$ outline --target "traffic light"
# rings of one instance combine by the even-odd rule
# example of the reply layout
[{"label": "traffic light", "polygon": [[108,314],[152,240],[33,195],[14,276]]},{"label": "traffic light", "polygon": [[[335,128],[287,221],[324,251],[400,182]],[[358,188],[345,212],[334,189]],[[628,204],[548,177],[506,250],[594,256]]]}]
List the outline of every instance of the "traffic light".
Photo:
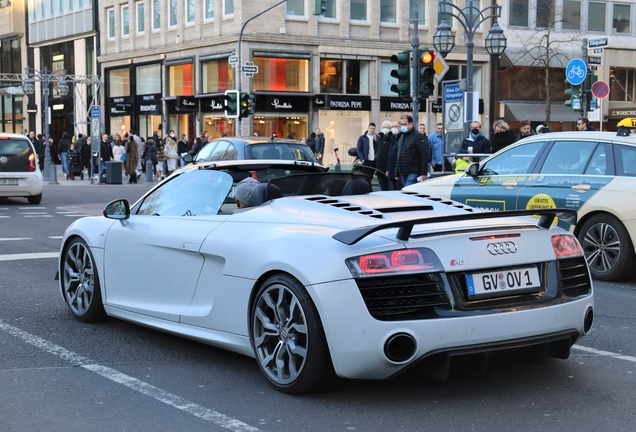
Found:
[{"label": "traffic light", "polygon": [[240,95],[240,108],[239,119],[246,118],[250,116],[254,113],[254,95],[248,93],[242,92]]},{"label": "traffic light", "polygon": [[436,55],[434,51],[430,51],[426,48],[419,50],[419,76],[418,97],[428,98],[429,96],[434,95],[435,89],[434,79],[436,73],[433,66],[436,58]]},{"label": "traffic light", "polygon": [[226,118],[239,118],[238,107],[238,102],[239,92],[236,90],[226,90],[224,94],[224,112]]},{"label": "traffic light", "polygon": [[[570,84],[570,88],[565,90],[565,94],[570,97],[570,100],[565,100],[564,105],[569,107],[576,111],[580,111],[581,84],[577,85]],[[566,82],[570,82],[567,79]],[[576,105],[578,100],[578,106]]]},{"label": "traffic light", "polygon": [[405,50],[391,57],[391,62],[397,64],[397,68],[392,70],[390,76],[398,79],[398,83],[391,86],[390,90],[400,96],[405,97],[410,95],[411,88],[410,79],[410,50]]},{"label": "traffic light", "polygon": [[598,81],[598,77],[594,74],[588,73],[586,77],[583,89],[585,96],[585,113],[593,110],[591,105],[593,96],[591,92],[593,84]]},{"label": "traffic light", "polygon": [[326,8],[327,0],[314,0],[315,2],[314,15],[322,15],[326,10]]}]

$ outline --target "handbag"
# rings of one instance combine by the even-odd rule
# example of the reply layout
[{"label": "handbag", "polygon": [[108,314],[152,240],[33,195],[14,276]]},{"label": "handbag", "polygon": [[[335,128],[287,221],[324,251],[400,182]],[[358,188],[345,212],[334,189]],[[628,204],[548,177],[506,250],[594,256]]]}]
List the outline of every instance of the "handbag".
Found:
[{"label": "handbag", "polygon": [[127,160],[127,155],[125,152],[121,157],[121,159],[119,159],[123,162],[126,162]]}]

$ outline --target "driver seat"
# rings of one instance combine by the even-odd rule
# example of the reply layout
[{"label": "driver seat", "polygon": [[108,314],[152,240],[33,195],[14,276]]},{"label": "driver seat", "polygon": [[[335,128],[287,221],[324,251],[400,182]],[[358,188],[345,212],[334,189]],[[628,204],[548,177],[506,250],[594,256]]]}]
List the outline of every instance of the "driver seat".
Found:
[{"label": "driver seat", "polygon": [[250,198],[248,205],[250,207],[254,207],[259,206],[265,202],[269,201],[274,199],[283,197],[282,193],[278,186],[268,183],[263,183],[256,186],[252,192]]}]

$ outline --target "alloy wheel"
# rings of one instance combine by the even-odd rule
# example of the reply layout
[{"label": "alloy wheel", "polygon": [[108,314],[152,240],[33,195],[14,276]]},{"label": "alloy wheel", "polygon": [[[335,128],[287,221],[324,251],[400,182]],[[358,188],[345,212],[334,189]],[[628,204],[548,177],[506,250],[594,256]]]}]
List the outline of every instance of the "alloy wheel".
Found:
[{"label": "alloy wheel", "polygon": [[77,316],[83,316],[88,312],[94,299],[95,293],[95,275],[93,259],[87,246],[81,242],[74,242],[67,250],[64,257],[63,278],[63,285],[64,295],[67,302],[73,313]]},{"label": "alloy wheel", "polygon": [[608,223],[600,222],[590,227],[583,238],[582,246],[589,266],[595,271],[601,273],[605,273],[615,267],[620,257],[621,247],[619,235],[613,227]]}]

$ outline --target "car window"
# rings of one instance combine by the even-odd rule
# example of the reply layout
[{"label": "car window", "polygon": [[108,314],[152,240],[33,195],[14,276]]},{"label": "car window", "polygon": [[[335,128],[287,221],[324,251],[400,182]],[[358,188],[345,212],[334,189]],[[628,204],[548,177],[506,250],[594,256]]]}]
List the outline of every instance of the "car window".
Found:
[{"label": "car window", "polygon": [[312,162],[315,160],[311,151],[307,146],[297,145],[290,145],[290,151],[293,156],[293,160],[309,161]]},{"label": "car window", "polygon": [[609,175],[613,174],[612,164],[607,162],[612,160],[608,156],[609,154],[611,157],[611,145],[608,143],[601,143],[596,149],[585,170],[585,174],[598,175]]},{"label": "car window", "polygon": [[29,142],[23,139],[9,139],[5,140],[0,140],[0,155],[7,156],[14,156],[25,155],[29,153],[30,147]]},{"label": "car window", "polygon": [[597,142],[587,141],[559,141],[555,142],[548,154],[540,172],[542,174],[582,174],[592,153],[597,145]]},{"label": "car window", "polygon": [[219,141],[214,150],[211,157],[206,160],[211,161],[216,161],[221,160],[225,157],[225,153],[229,147],[230,143],[226,141]]},{"label": "car window", "polygon": [[636,176],[636,147],[621,145],[616,145],[615,148],[616,175],[623,176]]},{"label": "car window", "polygon": [[261,159],[294,160],[314,162],[315,160],[310,150],[307,146],[282,143],[272,143],[270,144],[259,144],[246,146],[245,152],[246,152],[245,159]]},{"label": "car window", "polygon": [[234,160],[238,159],[238,152],[235,147],[233,143],[229,143],[229,144],[223,156],[222,160]]},{"label": "car window", "polygon": [[481,175],[502,175],[523,174],[527,173],[531,164],[536,157],[538,152],[546,142],[534,142],[509,148],[497,155],[486,161],[481,170]]},{"label": "car window", "polygon": [[145,197],[135,213],[139,215],[145,215],[169,217],[187,217],[213,215],[218,214],[220,208],[232,188],[233,180],[232,176],[223,172],[211,170],[195,170],[185,172],[171,179]]},{"label": "car window", "polygon": [[206,145],[197,153],[196,157],[196,161],[208,161],[215,148],[217,144],[217,142],[211,142]]}]

